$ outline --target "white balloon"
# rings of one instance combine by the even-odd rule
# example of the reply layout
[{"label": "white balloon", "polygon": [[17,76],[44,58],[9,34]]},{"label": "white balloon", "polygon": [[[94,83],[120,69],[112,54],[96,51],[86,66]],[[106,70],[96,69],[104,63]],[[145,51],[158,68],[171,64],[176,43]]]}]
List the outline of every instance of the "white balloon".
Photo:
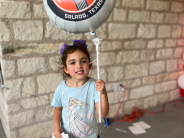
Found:
[{"label": "white balloon", "polygon": [[99,28],[102,24],[106,22],[109,17],[115,6],[116,0],[43,0],[44,6],[51,22],[55,24],[58,28],[66,32],[77,34],[80,33],[84,33],[95,32],[95,30]]},{"label": "white balloon", "polygon": [[178,84],[180,88],[184,90],[184,74],[182,75],[178,78]]}]

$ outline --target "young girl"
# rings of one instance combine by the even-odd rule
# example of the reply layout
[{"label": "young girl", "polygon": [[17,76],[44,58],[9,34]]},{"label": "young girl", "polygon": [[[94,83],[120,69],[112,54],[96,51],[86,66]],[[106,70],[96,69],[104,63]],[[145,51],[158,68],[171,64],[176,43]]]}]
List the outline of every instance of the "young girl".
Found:
[{"label": "young girl", "polygon": [[97,122],[95,118],[95,106],[98,114],[99,114],[99,102],[98,91],[100,92],[101,108],[101,117],[104,118],[107,116],[109,109],[107,94],[105,84],[101,79],[97,80],[97,81],[90,77],[88,77],[89,71],[93,65],[90,62],[90,57],[88,52],[87,47],[86,41],[79,40],[75,40],[73,45],[68,45],[64,44],[59,52],[62,54],[61,61],[64,71],[63,76],[65,80],[57,87],[51,105],[55,107],[54,112],[53,122],[54,130],[54,138],[62,138],[61,133],[63,132],[69,135],[70,138],[99,138]]}]

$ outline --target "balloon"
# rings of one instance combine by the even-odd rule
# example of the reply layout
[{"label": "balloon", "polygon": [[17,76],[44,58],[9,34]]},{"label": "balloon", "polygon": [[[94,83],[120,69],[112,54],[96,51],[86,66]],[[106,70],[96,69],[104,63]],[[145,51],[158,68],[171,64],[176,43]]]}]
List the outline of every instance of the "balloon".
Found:
[{"label": "balloon", "polygon": [[182,74],[178,79],[178,84],[181,89],[184,89],[184,74]]},{"label": "balloon", "polygon": [[58,28],[66,32],[78,34],[79,33],[83,33],[96,32],[94,31],[102,25],[102,24],[106,22],[114,8],[116,0],[43,0],[44,6],[51,22],[55,24]]}]

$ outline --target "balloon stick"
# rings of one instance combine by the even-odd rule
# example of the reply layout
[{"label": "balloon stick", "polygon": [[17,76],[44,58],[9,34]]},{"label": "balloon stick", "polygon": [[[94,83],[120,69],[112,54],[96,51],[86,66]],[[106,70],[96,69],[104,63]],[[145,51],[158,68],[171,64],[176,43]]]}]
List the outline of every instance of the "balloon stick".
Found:
[{"label": "balloon stick", "polygon": [[[97,38],[96,33],[91,33],[92,37],[93,35],[93,40],[92,40],[94,44],[95,46],[96,44],[96,52],[97,60],[96,58],[97,62],[97,78],[100,79],[99,74],[99,52],[98,48],[99,46],[100,40],[101,39]],[[98,93],[99,95],[99,123],[101,123],[101,105],[100,96],[100,92]]]}]

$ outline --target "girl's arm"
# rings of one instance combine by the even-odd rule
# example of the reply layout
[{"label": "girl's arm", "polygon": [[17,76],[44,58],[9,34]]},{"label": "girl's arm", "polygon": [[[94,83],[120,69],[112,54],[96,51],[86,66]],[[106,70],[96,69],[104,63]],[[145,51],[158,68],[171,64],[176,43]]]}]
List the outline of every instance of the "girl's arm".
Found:
[{"label": "girl's arm", "polygon": [[53,122],[54,132],[54,137],[57,138],[62,138],[61,133],[63,132],[60,126],[60,123],[62,115],[62,107],[55,107],[54,112]]},{"label": "girl's arm", "polygon": [[[107,115],[109,111],[109,106],[107,94],[105,86],[105,83],[101,80],[100,79],[96,81],[96,90],[100,92],[101,107],[101,118],[105,118]],[[99,115],[99,102],[97,102],[96,105],[97,112]]]}]

